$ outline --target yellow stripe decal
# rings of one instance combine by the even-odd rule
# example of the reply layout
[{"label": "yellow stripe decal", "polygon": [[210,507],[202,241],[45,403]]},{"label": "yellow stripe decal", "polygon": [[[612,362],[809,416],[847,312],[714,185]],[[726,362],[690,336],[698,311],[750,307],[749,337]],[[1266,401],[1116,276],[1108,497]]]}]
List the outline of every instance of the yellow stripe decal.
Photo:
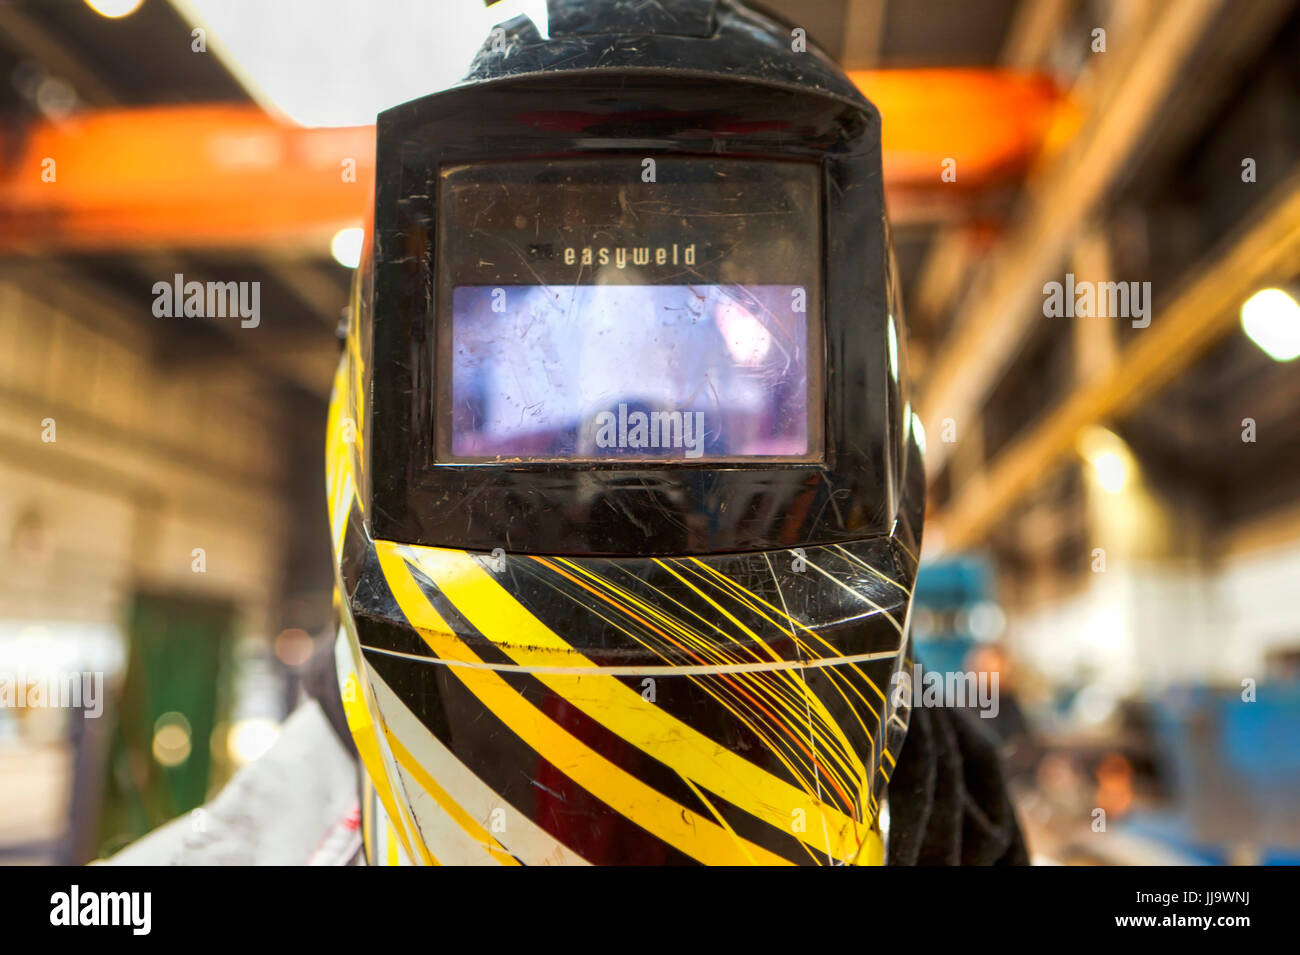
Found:
[{"label": "yellow stripe decal", "polygon": [[[698,861],[713,865],[736,865],[754,862],[769,865],[791,864],[786,859],[750,842],[742,848],[728,831],[661,794],[587,746],[531,704],[497,674],[487,669],[453,667],[449,669],[484,705],[526,743],[583,788],[655,836]],[[422,633],[429,631],[447,636],[451,631],[412,578],[398,547],[377,541],[378,557],[390,587],[407,620]],[[440,651],[456,654],[457,659],[482,662],[467,645],[445,640],[439,641]]]},{"label": "yellow stripe decal", "polygon": [[[512,639],[498,643],[501,650],[520,664],[537,664],[563,654],[573,665],[593,667],[592,677],[539,673],[534,676],[592,718],[687,778],[818,850],[828,849],[823,832],[831,833],[830,851],[835,858],[852,861],[859,853],[870,826],[778,778],[702,734],[655,705],[615,678],[599,675],[599,669],[532,616],[469,554],[459,551],[423,548],[417,553],[400,545],[377,542],[381,562],[391,583],[398,567],[409,580],[402,559],[406,553],[481,633],[511,635]],[[450,630],[411,581],[427,613],[408,618],[418,628],[450,634]],[[483,671],[455,671],[462,679]]]}]

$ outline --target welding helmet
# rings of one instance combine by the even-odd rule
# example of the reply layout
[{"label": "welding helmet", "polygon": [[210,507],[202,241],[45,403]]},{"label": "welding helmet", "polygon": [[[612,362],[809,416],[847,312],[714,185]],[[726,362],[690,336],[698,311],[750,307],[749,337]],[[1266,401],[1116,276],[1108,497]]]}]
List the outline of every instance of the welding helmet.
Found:
[{"label": "welding helmet", "polygon": [[907,629],[923,512],[922,439],[904,389],[901,323],[882,195],[880,117],[843,73],[798,32],[731,0],[601,3],[551,2],[545,27],[520,17],[491,32],[461,85],[390,109],[378,116],[375,206],[328,422],[327,474],[341,623],[337,657],[344,708],[365,769],[362,817],[370,863],[880,864],[880,803],[907,727],[906,697],[890,690],[909,671]]}]

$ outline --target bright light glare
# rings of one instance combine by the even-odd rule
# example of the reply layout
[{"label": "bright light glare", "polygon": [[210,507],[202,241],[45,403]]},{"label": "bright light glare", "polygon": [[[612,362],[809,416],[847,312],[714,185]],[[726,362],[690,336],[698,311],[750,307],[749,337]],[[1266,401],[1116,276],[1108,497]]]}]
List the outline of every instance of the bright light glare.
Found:
[{"label": "bright light glare", "polygon": [[156,720],[152,748],[153,757],[163,767],[175,767],[184,763],[191,754],[191,728],[188,720],[182,713],[171,711],[163,714]]},{"label": "bright light glare", "polygon": [[268,751],[279,735],[280,727],[276,721],[264,718],[248,718],[236,721],[229,729],[227,739],[227,747],[233,762],[237,765],[242,765],[257,759]]},{"label": "bright light glare", "polygon": [[897,383],[899,379],[898,340],[893,316],[890,314],[887,327],[888,333],[888,352],[890,363],[890,369],[893,380]]},{"label": "bright light glare", "polygon": [[364,230],[360,227],[349,227],[340,230],[335,234],[331,242],[331,253],[335,260],[345,267],[354,269],[358,267],[361,259],[364,239]]},{"label": "bright light glare", "polygon": [[1091,461],[1097,473],[1098,480],[1104,490],[1112,494],[1120,492],[1124,488],[1127,478],[1127,467],[1122,457],[1114,452],[1102,452]]},{"label": "bright light glare", "polygon": [[1094,469],[1099,484],[1106,492],[1114,494],[1122,491],[1128,482],[1130,453],[1122,439],[1106,428],[1094,427],[1085,432],[1079,442],[1080,453]]},{"label": "bright light glare", "polygon": [[143,0],[86,0],[87,5],[93,10],[105,17],[114,19],[124,17],[134,12],[141,4]]},{"label": "bright light glare", "polygon": [[718,305],[715,316],[718,327],[723,336],[728,352],[737,364],[748,366],[758,366],[771,349],[772,337],[770,332],[757,317],[738,303],[728,301]]},{"label": "bright light glare", "polygon": [[261,105],[307,127],[332,127],[373,124],[379,111],[449,87],[463,78],[476,52],[488,39],[492,28],[522,13],[528,15],[543,36],[547,31],[546,0],[503,0],[488,7],[478,0],[170,0],[188,24],[206,29],[208,49],[216,54]]},{"label": "bright light glare", "polygon": [[1255,293],[1242,306],[1240,315],[1243,329],[1248,337],[1273,360],[1280,362],[1288,362],[1300,356],[1300,305],[1286,292],[1277,288],[1267,288]]}]

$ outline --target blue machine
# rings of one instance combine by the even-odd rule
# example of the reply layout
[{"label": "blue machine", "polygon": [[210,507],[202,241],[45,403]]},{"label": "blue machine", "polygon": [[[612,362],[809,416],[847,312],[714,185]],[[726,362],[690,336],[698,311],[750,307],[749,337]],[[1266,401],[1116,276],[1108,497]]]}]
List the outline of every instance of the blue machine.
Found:
[{"label": "blue machine", "polygon": [[1260,684],[1253,702],[1244,701],[1240,690],[1216,690],[1204,687],[1180,688],[1155,705],[1156,743],[1179,803],[1170,811],[1136,813],[1123,824],[1135,834],[1154,839],[1206,864],[1223,864],[1239,858],[1243,852],[1260,864],[1300,865],[1300,726],[1300,683]]},{"label": "blue machine", "polygon": [[964,660],[978,641],[969,626],[970,610],[993,600],[992,570],[986,559],[979,557],[963,556],[947,560],[923,564],[919,569],[914,594],[913,627],[915,656],[927,670],[952,672],[964,669]]}]

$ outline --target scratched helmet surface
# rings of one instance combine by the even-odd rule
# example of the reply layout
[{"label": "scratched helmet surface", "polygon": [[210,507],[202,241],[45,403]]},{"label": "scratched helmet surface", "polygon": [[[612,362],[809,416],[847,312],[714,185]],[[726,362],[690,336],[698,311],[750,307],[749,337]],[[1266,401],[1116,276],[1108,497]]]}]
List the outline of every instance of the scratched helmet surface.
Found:
[{"label": "scratched helmet surface", "polygon": [[327,471],[340,625],[338,663],[346,713],[366,771],[363,825],[369,862],[380,864],[880,864],[880,804],[907,727],[906,694],[891,689],[909,671],[907,629],[923,511],[921,436],[906,396],[901,323],[881,186],[880,117],[837,67],[785,26],[729,0],[666,0],[658,4],[551,2],[547,36],[521,17],[488,36],[462,85],[390,109],[379,117],[374,221],[354,288],[350,327],[329,413]]}]

